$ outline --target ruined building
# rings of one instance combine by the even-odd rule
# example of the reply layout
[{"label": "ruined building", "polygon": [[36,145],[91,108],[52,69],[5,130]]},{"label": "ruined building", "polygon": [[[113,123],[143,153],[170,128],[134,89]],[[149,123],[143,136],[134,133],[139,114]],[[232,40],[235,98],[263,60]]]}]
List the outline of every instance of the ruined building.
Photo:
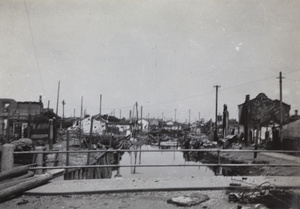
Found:
[{"label": "ruined building", "polygon": [[[238,105],[239,115],[239,123],[241,126],[241,131],[245,136],[245,144],[251,143],[255,143],[253,141],[254,136],[253,131],[256,130],[256,138],[260,137],[260,132],[262,127],[268,127],[272,125],[279,124],[280,122],[280,101],[276,99],[277,100],[272,100],[267,97],[264,93],[259,93],[255,98],[250,100],[250,95],[246,95],[246,101],[242,104]],[[290,105],[286,104],[287,103],[282,103],[283,111],[283,124],[288,124],[290,116],[289,118]]]}]

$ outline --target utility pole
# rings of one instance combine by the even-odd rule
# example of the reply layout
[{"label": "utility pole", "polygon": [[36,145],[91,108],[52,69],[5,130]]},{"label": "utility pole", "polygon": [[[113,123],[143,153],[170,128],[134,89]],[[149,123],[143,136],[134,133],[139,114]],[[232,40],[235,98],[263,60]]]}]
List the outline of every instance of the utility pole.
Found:
[{"label": "utility pole", "polygon": [[64,118],[64,109],[65,101],[63,99],[62,103],[63,107],[63,120]]},{"label": "utility pole", "polygon": [[138,121],[138,103],[136,101],[136,117]]},{"label": "utility pole", "polygon": [[175,113],[174,122],[176,122],[176,113],[177,109],[175,109]]},{"label": "utility pole", "polygon": [[100,94],[100,101],[99,114],[101,118],[101,114],[102,104],[102,94]]},{"label": "utility pole", "polygon": [[141,129],[143,132],[143,123],[142,119],[143,111],[143,106],[141,106]]},{"label": "utility pole", "polygon": [[63,123],[64,121],[64,109],[65,101],[63,99],[62,103],[63,107]]},{"label": "utility pole", "polygon": [[121,118],[121,109],[120,111],[120,120]]},{"label": "utility pole", "polygon": [[164,112],[162,112],[162,121],[164,121]]},{"label": "utility pole", "polygon": [[136,101],[136,120],[137,118],[136,123],[136,127],[138,131],[138,103]]},{"label": "utility pole", "polygon": [[282,135],[283,118],[283,112],[282,97],[282,79],[285,77],[282,77],[282,72],[280,72],[279,75],[279,77],[276,77],[279,79],[280,95],[280,131],[279,135],[280,139],[280,143],[282,143],[283,142]]},{"label": "utility pole", "polygon": [[50,100],[48,100],[47,113],[48,118],[49,116],[49,110],[50,104]]},{"label": "utility pole", "polygon": [[81,143],[82,129],[82,121],[83,107],[83,96],[81,96],[81,103],[80,118],[80,126],[79,133],[79,137],[80,149],[81,147]]},{"label": "utility pole", "polygon": [[60,81],[59,80],[58,86],[57,99],[56,112],[56,116],[58,114],[58,110],[59,98],[60,85]]},{"label": "utility pole", "polygon": [[191,110],[189,108],[189,127],[190,125],[190,116]]},{"label": "utility pole", "polygon": [[216,105],[215,120],[215,129],[214,140],[216,141],[218,140],[218,136],[217,123],[218,106],[218,88],[222,86],[217,85],[213,86],[216,88]]}]

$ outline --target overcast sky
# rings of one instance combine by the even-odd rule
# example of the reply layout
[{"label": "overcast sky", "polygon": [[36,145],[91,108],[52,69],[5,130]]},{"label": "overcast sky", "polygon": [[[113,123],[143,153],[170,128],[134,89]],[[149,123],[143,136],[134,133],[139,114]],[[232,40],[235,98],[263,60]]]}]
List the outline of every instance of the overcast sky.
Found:
[{"label": "overcast sky", "polygon": [[158,117],[174,118],[176,108],[178,121],[188,120],[190,108],[192,122],[199,117],[214,120],[216,95],[214,85],[220,85],[218,112],[222,112],[223,104],[227,104],[230,118],[238,118],[238,105],[244,102],[246,94],[250,94],[251,100],[263,91],[270,99],[279,99],[279,71],[283,72],[283,101],[291,106],[290,114],[294,114],[295,109],[300,109],[300,61],[300,0],[262,0],[148,0],[49,0],[45,1],[33,0],[0,0],[0,98],[12,98],[18,101],[38,101],[39,95],[43,95],[43,101],[46,108],[49,99],[51,108],[56,109],[57,86],[60,80],[60,101],[58,115],[62,114],[62,100],[65,99],[65,116],[72,116],[75,108],[77,117],[80,112],[80,100],[83,95],[84,108],[91,115],[99,112],[99,98],[101,93],[103,98],[102,114],[111,113],[115,108],[115,114],[118,118],[121,110],[122,117],[127,117],[135,102],[143,106],[143,116]]}]

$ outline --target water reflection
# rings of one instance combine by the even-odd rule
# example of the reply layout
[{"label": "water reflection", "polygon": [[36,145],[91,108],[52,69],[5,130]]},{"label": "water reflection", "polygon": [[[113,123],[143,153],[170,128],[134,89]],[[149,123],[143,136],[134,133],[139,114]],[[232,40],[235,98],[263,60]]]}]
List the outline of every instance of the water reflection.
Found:
[{"label": "water reflection", "polygon": [[[170,165],[183,164],[190,165],[188,164],[199,165],[202,163],[186,160],[184,153],[176,151],[173,152],[125,152],[122,156],[120,163],[122,165],[133,165],[132,167],[120,167],[120,174],[124,177],[162,177],[177,177],[200,176],[210,176],[215,174],[211,170],[206,167],[199,166],[175,167],[135,167],[134,165],[143,164],[147,165],[154,164],[166,164]],[[169,149],[179,149],[175,147],[165,146],[159,146],[144,145],[136,149],[149,150],[155,150],[162,149],[160,150]]]}]

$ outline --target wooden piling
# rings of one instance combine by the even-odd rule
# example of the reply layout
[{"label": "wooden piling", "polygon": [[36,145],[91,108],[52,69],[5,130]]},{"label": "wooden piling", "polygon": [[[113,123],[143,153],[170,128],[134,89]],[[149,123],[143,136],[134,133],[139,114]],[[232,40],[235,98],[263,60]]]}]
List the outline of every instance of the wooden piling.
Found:
[{"label": "wooden piling", "polygon": [[[68,151],[69,151],[69,131],[67,131],[66,146],[66,151]],[[66,155],[66,166],[69,166],[69,153],[67,152]],[[68,171],[70,170],[66,169],[66,176],[65,174],[66,179],[69,179],[69,172]]]},{"label": "wooden piling", "polygon": [[[38,167],[44,166],[43,165],[43,153],[38,153],[36,159],[36,163]],[[44,147],[42,146],[37,146],[36,149],[36,151],[43,151],[44,149]],[[40,174],[38,175],[42,174],[43,170],[39,169],[35,171],[35,174]]]},{"label": "wooden piling", "polygon": [[6,171],[13,169],[14,165],[14,157],[13,153],[15,148],[15,145],[11,144],[4,144],[2,147],[1,164],[1,172]]},{"label": "wooden piling", "polygon": [[54,134],[53,123],[53,119],[49,119],[49,150],[53,150],[53,143],[54,135],[53,132]]},{"label": "wooden piling", "polygon": [[8,198],[15,195],[21,194],[26,191],[33,188],[41,185],[47,182],[53,178],[53,175],[48,173],[45,174],[37,177],[35,177],[33,178],[13,186],[7,188],[0,191],[0,200],[3,201]]},{"label": "wooden piling", "polygon": [[29,171],[29,166],[18,166],[20,167],[16,167],[9,170],[3,171],[0,173],[0,181],[10,178],[12,178],[16,176],[19,176],[25,174]]}]

